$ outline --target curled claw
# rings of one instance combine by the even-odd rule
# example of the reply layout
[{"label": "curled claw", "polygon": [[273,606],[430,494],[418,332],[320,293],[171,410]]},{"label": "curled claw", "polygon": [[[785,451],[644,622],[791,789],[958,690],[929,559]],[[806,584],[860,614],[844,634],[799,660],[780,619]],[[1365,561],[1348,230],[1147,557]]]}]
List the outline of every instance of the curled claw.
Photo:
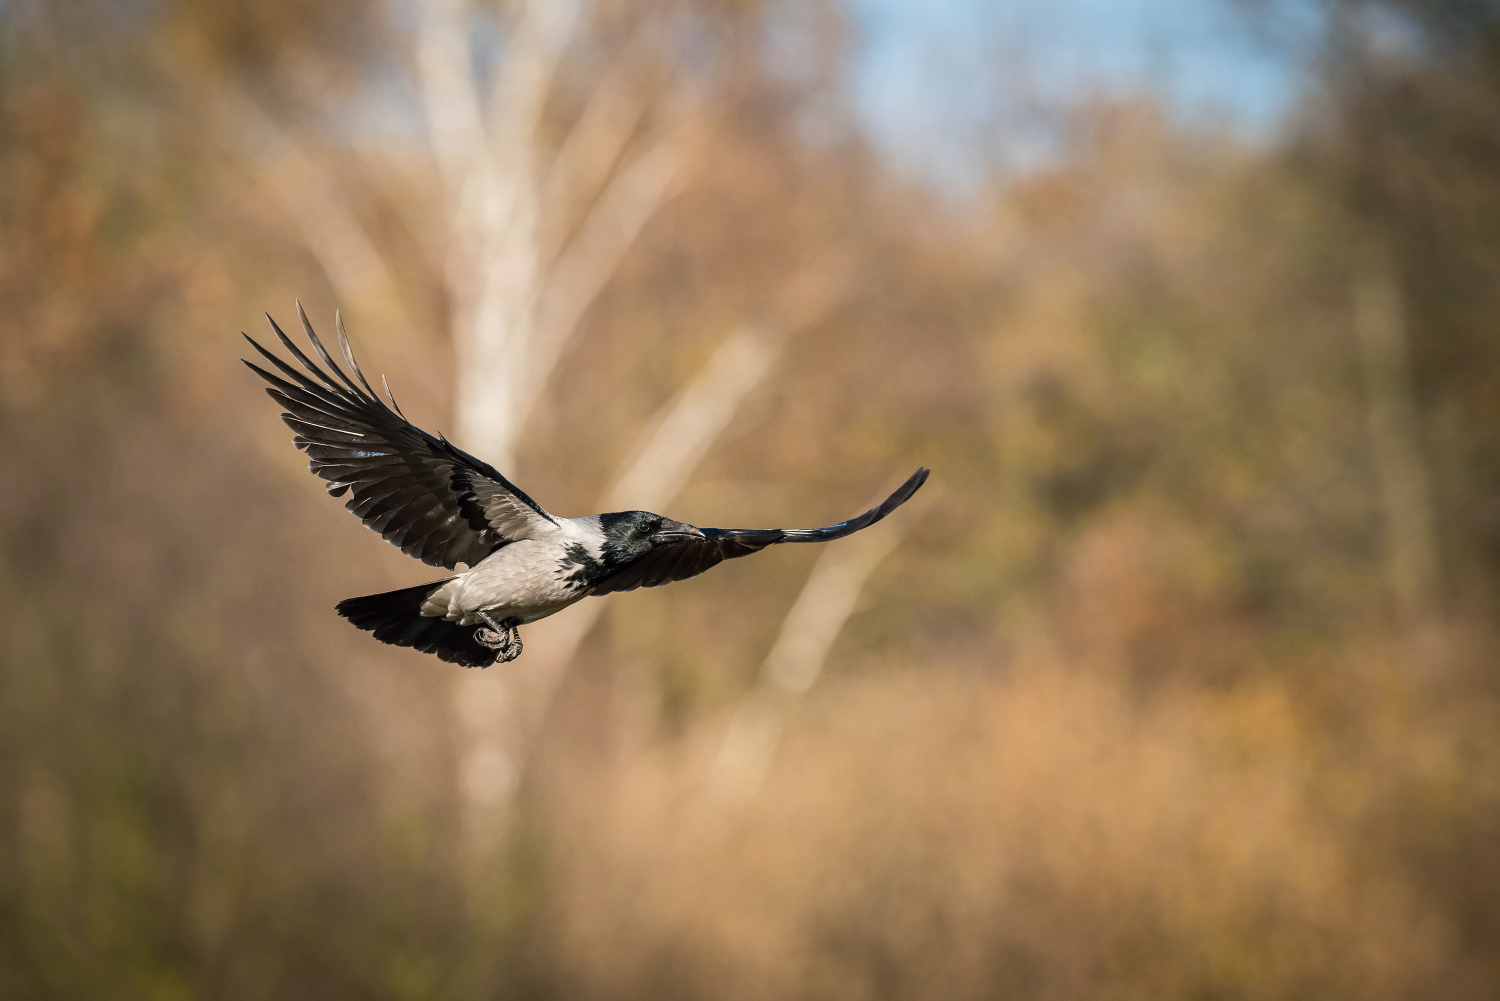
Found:
[{"label": "curled claw", "polygon": [[520,622],[517,618],[508,618],[502,622],[497,623],[487,614],[481,612],[480,615],[487,625],[476,630],[475,639],[484,647],[498,652],[496,663],[507,663],[516,659],[521,655],[523,648],[518,629]]}]

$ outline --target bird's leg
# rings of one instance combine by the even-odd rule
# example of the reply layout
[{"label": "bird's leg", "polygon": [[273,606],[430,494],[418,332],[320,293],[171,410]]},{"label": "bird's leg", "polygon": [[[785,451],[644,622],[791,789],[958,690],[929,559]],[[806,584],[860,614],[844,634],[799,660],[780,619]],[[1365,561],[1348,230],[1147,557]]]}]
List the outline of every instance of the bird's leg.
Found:
[{"label": "bird's leg", "polygon": [[521,621],[513,616],[497,623],[485,610],[476,613],[489,626],[476,631],[475,638],[482,645],[497,652],[497,662],[504,663],[515,660],[521,654],[523,647],[518,630]]},{"label": "bird's leg", "polygon": [[478,617],[482,619],[489,628],[478,630],[475,635],[477,640],[483,645],[490,648],[497,648],[502,639],[501,634],[506,630],[486,612],[481,610],[477,612]]},{"label": "bird's leg", "polygon": [[523,646],[519,633],[520,620],[516,618],[507,618],[500,623],[504,629],[504,646],[501,650],[498,661],[503,663],[513,661],[521,655]]}]

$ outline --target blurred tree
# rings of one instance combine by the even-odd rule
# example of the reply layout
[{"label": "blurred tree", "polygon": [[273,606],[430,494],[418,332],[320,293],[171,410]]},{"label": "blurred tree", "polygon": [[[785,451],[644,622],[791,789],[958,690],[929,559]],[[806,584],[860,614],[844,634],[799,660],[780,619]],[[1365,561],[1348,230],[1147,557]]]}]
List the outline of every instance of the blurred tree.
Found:
[{"label": "blurred tree", "polygon": [[1301,143],[1306,157],[1347,214],[1354,251],[1390,254],[1393,284],[1406,308],[1412,382],[1424,451],[1434,482],[1441,561],[1458,592],[1447,597],[1463,606],[1476,599],[1493,609],[1500,556],[1500,388],[1495,381],[1500,349],[1492,330],[1500,295],[1500,147],[1493,125],[1500,111],[1500,5],[1442,0],[1348,0],[1334,5],[1329,97],[1322,112],[1310,117]]},{"label": "blurred tree", "polygon": [[[1443,588],[1438,595],[1447,628],[1429,640],[1449,663],[1433,684],[1491,701],[1500,690],[1490,659],[1462,637],[1491,629],[1500,603],[1500,343],[1494,322],[1500,307],[1500,70],[1500,5],[1486,0],[1348,0],[1330,5],[1335,13],[1326,106],[1309,119],[1301,144],[1306,161],[1347,218],[1351,240],[1389,256],[1388,298],[1406,334],[1414,433],[1431,486],[1432,521]],[[1497,874],[1489,847],[1500,830],[1500,803],[1493,795],[1469,798],[1448,815],[1440,839],[1409,833],[1397,845],[1407,864],[1427,872],[1429,892],[1445,901],[1460,961],[1493,984],[1500,973],[1488,946],[1500,933],[1500,911],[1487,887]],[[1411,504],[1387,501],[1387,520],[1396,525]],[[1402,563],[1400,539],[1392,539],[1393,566]]]}]

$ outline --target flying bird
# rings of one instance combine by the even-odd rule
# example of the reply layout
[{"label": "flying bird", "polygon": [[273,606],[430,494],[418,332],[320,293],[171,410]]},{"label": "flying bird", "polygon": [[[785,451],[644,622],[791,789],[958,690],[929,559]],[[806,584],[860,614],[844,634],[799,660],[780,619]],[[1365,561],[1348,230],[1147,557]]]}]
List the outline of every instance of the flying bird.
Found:
[{"label": "flying bird", "polygon": [[344,600],[335,607],[339,614],[385,643],[412,648],[470,668],[512,661],[521,654],[520,626],[551,615],[586,597],[661,585],[699,575],[724,560],[747,556],[774,544],[823,542],[843,538],[878,522],[910,498],[925,481],[929,470],[921,468],[879,506],[838,524],[814,529],[703,529],[645,511],[616,512],[564,519],[548,512],[492,466],[406,420],[383,378],[387,405],[371,387],[355,361],[341,318],[336,317],[338,345],[351,373],[344,372],[318,338],[299,304],[303,332],[326,369],[298,348],[267,314],[274,334],[301,370],[243,334],[275,373],[248,360],[244,363],[269,383],[268,394],[286,409],[281,418],[295,432],[294,445],[308,454],[310,471],[327,481],[326,490],[335,497],[349,496],[345,507],[401,551],[428,564],[462,572],[427,584]]}]

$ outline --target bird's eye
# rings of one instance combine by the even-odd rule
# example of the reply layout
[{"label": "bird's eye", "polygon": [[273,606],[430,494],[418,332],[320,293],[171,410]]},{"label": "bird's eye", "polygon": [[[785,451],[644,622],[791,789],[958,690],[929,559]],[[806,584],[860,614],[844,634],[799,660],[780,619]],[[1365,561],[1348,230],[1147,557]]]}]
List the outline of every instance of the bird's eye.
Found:
[{"label": "bird's eye", "polygon": [[648,522],[643,522],[638,525],[637,531],[640,535],[649,535],[654,531],[654,527],[652,523]]}]

